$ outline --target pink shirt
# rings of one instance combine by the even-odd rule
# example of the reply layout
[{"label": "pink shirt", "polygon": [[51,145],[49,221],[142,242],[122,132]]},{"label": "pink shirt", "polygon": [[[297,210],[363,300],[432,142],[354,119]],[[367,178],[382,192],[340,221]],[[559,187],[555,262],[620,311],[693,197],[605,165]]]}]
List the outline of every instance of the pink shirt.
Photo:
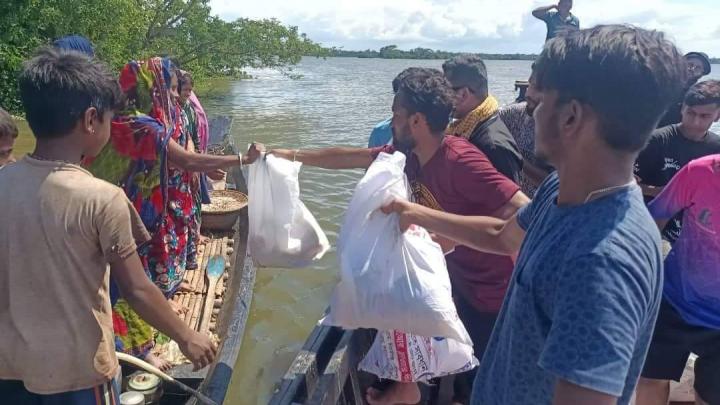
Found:
[{"label": "pink shirt", "polygon": [[649,204],[650,213],[657,219],[667,219],[683,210],[683,226],[680,234],[665,262],[664,296],[678,311],[688,323],[720,330],[720,154],[708,156],[692,161],[678,172],[658,197]]}]

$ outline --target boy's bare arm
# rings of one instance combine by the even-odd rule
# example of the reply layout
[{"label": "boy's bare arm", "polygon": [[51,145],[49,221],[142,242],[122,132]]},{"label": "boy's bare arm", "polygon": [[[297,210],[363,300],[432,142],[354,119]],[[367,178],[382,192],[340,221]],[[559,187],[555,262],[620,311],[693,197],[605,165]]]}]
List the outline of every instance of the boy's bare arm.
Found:
[{"label": "boy's bare arm", "polygon": [[201,334],[187,327],[183,321],[174,313],[168,302],[158,287],[149,279],[137,254],[135,252],[123,259],[119,259],[111,263],[111,275],[119,287],[123,297],[138,314],[148,323],[177,342],[182,352],[194,365],[196,370],[203,368],[214,361],[217,349],[207,336]]}]

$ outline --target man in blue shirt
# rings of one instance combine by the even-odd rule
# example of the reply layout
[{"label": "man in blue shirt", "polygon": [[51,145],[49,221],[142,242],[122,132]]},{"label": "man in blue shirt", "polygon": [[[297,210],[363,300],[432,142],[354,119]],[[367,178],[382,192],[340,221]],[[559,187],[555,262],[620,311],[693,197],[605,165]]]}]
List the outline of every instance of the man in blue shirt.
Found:
[{"label": "man in blue shirt", "polygon": [[536,122],[536,153],[558,169],[541,184],[533,201],[508,220],[452,215],[398,200],[383,208],[385,212],[399,212],[401,227],[417,224],[468,247],[498,254],[518,254],[512,281],[476,377],[471,404],[484,405],[583,405],[628,404],[640,374],[661,300],[662,282],[662,263],[659,232],[644,205],[642,194],[633,177],[633,163],[664,111],[682,90],[683,56],[661,33],[628,26],[600,26],[560,36],[548,42],[535,64],[540,101],[533,114]]},{"label": "man in blue shirt", "polygon": [[579,19],[570,12],[573,5],[573,0],[560,0],[558,4],[537,8],[532,13],[533,16],[545,22],[547,27],[546,41],[551,39],[564,32],[575,31],[579,30],[580,26]]},{"label": "man in blue shirt", "polygon": [[387,118],[376,125],[373,129],[369,138],[368,144],[368,148],[381,147],[390,144],[392,140],[391,118]]}]

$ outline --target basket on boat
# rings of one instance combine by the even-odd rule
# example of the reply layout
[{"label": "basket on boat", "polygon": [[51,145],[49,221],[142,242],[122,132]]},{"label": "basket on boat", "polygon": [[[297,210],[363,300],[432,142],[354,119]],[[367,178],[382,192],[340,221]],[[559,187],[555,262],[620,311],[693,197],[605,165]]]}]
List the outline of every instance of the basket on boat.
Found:
[{"label": "basket on boat", "polygon": [[243,193],[233,190],[214,190],[210,192],[211,204],[202,204],[202,227],[206,229],[221,231],[228,231],[233,228],[242,210],[246,208],[248,203],[248,197]]}]

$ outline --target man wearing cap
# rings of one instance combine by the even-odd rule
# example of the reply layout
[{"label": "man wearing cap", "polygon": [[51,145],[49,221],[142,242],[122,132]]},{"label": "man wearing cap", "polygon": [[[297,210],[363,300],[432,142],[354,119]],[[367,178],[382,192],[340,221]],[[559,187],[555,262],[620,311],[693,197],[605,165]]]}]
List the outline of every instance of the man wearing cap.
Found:
[{"label": "man wearing cap", "polygon": [[[695,84],[703,77],[711,73],[711,63],[708,55],[702,52],[690,52],[685,55],[685,59],[687,64],[687,78],[686,91]],[[660,128],[681,122],[682,118],[681,112],[683,101],[685,99],[680,99],[670,107],[665,115],[658,124],[658,128]]]},{"label": "man wearing cap", "polygon": [[519,184],[523,160],[515,141],[507,127],[498,115],[499,105],[497,101],[493,96],[489,95],[487,70],[484,62],[479,57],[472,55],[461,55],[446,61],[443,65],[444,74],[450,83],[455,97],[455,108],[453,112],[453,120],[447,128],[447,134],[461,137],[468,140],[485,154],[497,171]]}]

